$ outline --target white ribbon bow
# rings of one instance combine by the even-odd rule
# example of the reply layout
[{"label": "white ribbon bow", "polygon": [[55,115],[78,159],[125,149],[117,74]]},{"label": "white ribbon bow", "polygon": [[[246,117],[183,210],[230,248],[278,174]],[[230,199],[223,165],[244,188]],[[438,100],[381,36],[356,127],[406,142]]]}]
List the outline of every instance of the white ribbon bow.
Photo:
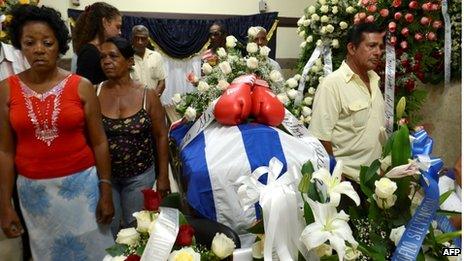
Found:
[{"label": "white ribbon bow", "polygon": [[[241,203],[245,210],[253,206],[258,201],[262,208],[265,232],[264,257],[264,261],[272,260],[272,255],[274,248],[280,260],[298,260],[298,249],[304,254],[308,253],[298,238],[304,228],[304,220],[298,202],[302,200],[297,193],[297,185],[301,177],[301,173],[294,167],[291,172],[287,172],[278,177],[283,168],[283,163],[274,157],[270,160],[268,167],[264,166],[258,168],[249,176],[243,176],[238,179],[236,183],[242,183],[238,190],[238,194]],[[257,180],[267,172],[267,186]]]}]

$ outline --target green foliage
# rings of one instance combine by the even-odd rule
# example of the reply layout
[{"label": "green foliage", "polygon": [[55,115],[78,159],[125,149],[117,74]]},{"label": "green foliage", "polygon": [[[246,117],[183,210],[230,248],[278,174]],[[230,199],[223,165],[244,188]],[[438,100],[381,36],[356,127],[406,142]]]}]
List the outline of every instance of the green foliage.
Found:
[{"label": "green foliage", "polygon": [[162,207],[169,207],[179,209],[180,205],[180,197],[179,193],[172,193],[163,198],[163,199],[160,205]]},{"label": "green foliage", "polygon": [[106,251],[109,255],[113,256],[113,257],[122,255],[127,252],[129,248],[128,245],[122,244],[117,244],[116,242],[116,244],[106,249]]},{"label": "green foliage", "polygon": [[401,165],[407,164],[411,156],[411,148],[409,138],[409,131],[406,125],[402,125],[396,135],[393,141],[392,148],[392,167],[395,167]]}]

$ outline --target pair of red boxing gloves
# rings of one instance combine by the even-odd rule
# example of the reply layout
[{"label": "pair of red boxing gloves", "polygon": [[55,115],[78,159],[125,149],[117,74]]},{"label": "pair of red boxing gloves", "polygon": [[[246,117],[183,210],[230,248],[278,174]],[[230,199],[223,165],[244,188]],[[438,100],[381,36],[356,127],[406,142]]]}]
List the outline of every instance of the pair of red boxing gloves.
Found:
[{"label": "pair of red boxing gloves", "polygon": [[256,122],[272,126],[276,126],[280,125],[284,118],[285,112],[284,105],[279,101],[274,93],[270,90],[266,81],[257,78],[253,75],[245,75],[237,78],[231,84],[224,92],[215,105],[214,112],[215,119],[220,123],[224,125],[237,125],[247,120],[248,116],[253,116]]}]

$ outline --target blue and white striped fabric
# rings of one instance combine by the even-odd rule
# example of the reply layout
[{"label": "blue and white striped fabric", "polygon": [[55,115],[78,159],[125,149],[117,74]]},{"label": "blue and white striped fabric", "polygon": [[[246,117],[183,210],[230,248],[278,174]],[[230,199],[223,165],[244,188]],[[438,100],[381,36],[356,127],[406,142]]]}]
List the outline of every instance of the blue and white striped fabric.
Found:
[{"label": "blue and white striped fabric", "polygon": [[[310,160],[315,164],[317,158],[315,149],[310,145],[302,140],[292,136],[279,129],[256,123],[249,123],[236,126],[224,126],[216,122],[209,126],[181,151],[181,158],[183,166],[183,175],[187,178],[188,184],[187,198],[190,205],[198,212],[207,218],[229,226],[241,234],[246,233],[245,229],[250,227],[256,219],[256,209],[242,210],[237,193],[238,185],[234,183],[240,176],[249,175],[257,168],[261,166],[268,166],[270,159],[274,156],[284,163],[283,172],[287,171],[287,167],[294,165],[300,168],[306,161]],[[190,126],[183,125],[171,131],[170,135],[179,145]],[[329,167],[328,155],[323,155],[327,160],[323,163],[325,167]]]}]

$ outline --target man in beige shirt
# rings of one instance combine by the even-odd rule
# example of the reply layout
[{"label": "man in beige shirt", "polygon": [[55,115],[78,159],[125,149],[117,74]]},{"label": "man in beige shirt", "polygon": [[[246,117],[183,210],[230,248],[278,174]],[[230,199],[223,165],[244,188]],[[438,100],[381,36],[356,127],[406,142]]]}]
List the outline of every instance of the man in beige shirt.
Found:
[{"label": "man in beige shirt", "polygon": [[381,156],[382,144],[385,134],[384,126],[386,121],[384,113],[384,101],[379,86],[379,76],[373,71],[381,60],[384,49],[384,32],[372,24],[361,24],[352,27],[348,33],[348,39],[346,60],[342,64],[339,69],[330,74],[322,81],[317,90],[314,101],[312,118],[309,129],[314,136],[320,139],[329,154],[335,156],[336,160],[342,160],[344,164],[343,172],[346,177],[359,182],[359,173],[361,165],[369,166],[373,161]]},{"label": "man in beige shirt", "polygon": [[135,62],[131,74],[131,78],[144,84],[149,88],[154,89],[160,97],[165,88],[165,84],[166,72],[165,73],[163,58],[158,52],[147,49],[149,33],[147,28],[142,25],[135,25],[132,30],[132,44],[135,51],[134,62]]}]

